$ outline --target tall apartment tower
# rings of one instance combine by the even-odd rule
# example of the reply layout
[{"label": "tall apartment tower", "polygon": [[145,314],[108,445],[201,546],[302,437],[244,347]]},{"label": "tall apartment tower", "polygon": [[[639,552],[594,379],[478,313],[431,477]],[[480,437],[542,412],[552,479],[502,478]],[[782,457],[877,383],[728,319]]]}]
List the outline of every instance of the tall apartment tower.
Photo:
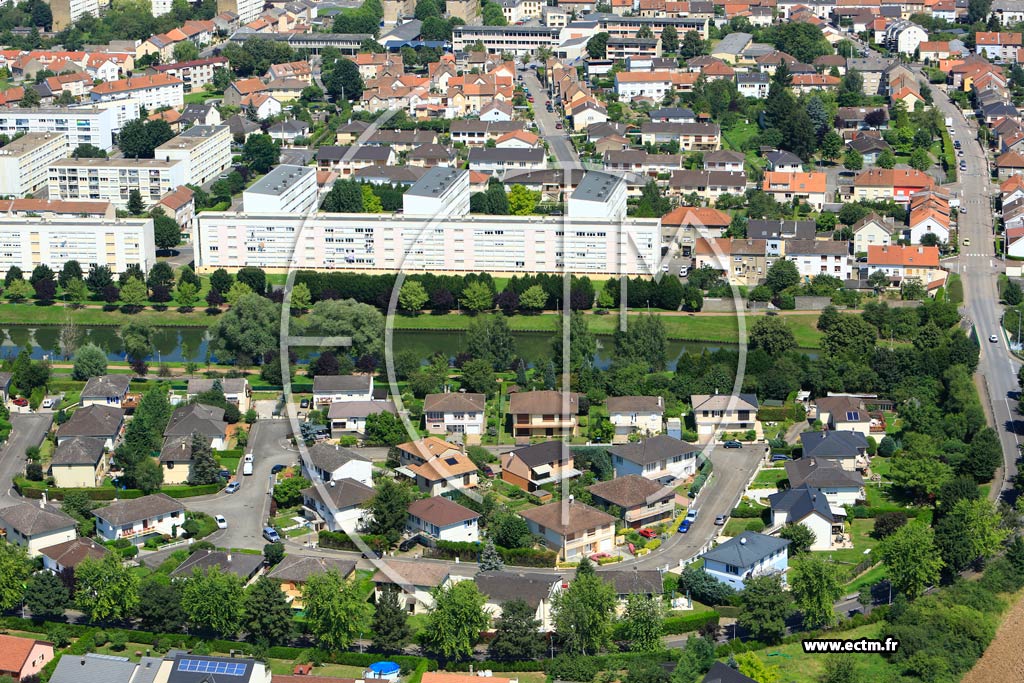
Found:
[{"label": "tall apartment tower", "polygon": [[53,18],[53,31],[60,31],[76,21],[83,15],[88,14],[99,16],[99,0],[48,0],[47,2],[50,6]]}]

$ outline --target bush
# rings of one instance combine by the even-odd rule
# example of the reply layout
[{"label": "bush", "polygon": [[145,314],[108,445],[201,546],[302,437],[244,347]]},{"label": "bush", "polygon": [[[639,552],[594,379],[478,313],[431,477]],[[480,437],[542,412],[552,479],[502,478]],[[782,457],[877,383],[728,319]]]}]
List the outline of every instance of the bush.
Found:
[{"label": "bush", "polygon": [[461,561],[476,562],[480,552],[480,544],[477,542],[460,542],[438,541],[430,556],[441,559],[452,560],[457,558]]},{"label": "bush", "polygon": [[679,616],[674,616],[666,618],[663,622],[663,632],[666,634],[680,634],[695,631],[708,623],[718,624],[720,616],[718,612],[713,611],[704,612]]},{"label": "bush", "polygon": [[759,532],[763,531],[765,527],[765,523],[760,519],[752,519],[744,527],[746,531]]},{"label": "bush", "polygon": [[554,567],[557,559],[557,553],[551,550],[528,548],[520,548],[510,549],[499,547],[496,547],[506,565],[533,567]]},{"label": "bush", "polygon": [[590,657],[575,657],[563,654],[549,661],[545,671],[553,679],[570,681],[587,682],[593,681],[599,671],[597,664]]},{"label": "bush", "polygon": [[72,633],[67,625],[59,624],[51,624],[47,632],[47,640],[52,643],[55,649],[60,649],[66,647],[71,641]]},{"label": "bush", "polygon": [[104,647],[109,640],[108,636],[106,632],[102,630],[97,630],[93,635],[93,641],[96,648]]}]

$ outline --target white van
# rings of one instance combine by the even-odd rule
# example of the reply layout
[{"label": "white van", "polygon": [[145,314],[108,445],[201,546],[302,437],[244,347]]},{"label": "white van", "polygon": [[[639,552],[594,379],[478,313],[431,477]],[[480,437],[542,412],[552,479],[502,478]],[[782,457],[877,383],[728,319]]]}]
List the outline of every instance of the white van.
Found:
[{"label": "white van", "polygon": [[251,460],[247,460],[243,465],[242,472],[243,475],[248,476],[253,474],[253,464]]},{"label": "white van", "polygon": [[244,462],[247,463],[252,463],[254,460],[252,452],[245,454],[244,458]]}]

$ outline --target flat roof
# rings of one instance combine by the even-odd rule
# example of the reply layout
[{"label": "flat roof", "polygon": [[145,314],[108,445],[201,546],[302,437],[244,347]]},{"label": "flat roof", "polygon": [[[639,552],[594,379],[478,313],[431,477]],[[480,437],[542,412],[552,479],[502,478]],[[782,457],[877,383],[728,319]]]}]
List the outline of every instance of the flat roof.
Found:
[{"label": "flat roof", "polygon": [[116,159],[84,158],[79,159],[71,158],[51,162],[50,167],[73,167],[96,168],[121,168],[168,169],[182,162],[179,160],[171,160],[122,158]]},{"label": "flat roof", "polygon": [[621,177],[607,173],[594,171],[586,173],[571,196],[572,199],[599,202],[606,202],[619,184],[625,182]]},{"label": "flat roof", "polygon": [[30,114],[78,115],[81,114],[99,114],[107,110],[106,108],[84,106],[82,107],[48,107],[30,108],[0,109],[0,113],[11,116],[20,117]]},{"label": "flat roof", "polygon": [[222,130],[230,132],[229,126],[223,125],[195,125],[184,131],[175,137],[157,147],[156,151],[165,151],[171,149],[193,148],[199,146],[206,141]]},{"label": "flat roof", "polygon": [[0,150],[0,156],[19,156],[35,150],[56,138],[63,138],[66,144],[67,137],[63,133],[47,132],[30,132],[10,142]]},{"label": "flat roof", "polygon": [[251,193],[277,196],[283,194],[288,187],[292,186],[308,175],[315,175],[316,169],[312,167],[293,165],[279,165],[262,178],[245,190],[245,193]]},{"label": "flat roof", "polygon": [[414,184],[406,191],[406,195],[433,197],[441,196],[449,188],[462,177],[466,175],[469,171],[446,167],[436,166],[431,168]]}]

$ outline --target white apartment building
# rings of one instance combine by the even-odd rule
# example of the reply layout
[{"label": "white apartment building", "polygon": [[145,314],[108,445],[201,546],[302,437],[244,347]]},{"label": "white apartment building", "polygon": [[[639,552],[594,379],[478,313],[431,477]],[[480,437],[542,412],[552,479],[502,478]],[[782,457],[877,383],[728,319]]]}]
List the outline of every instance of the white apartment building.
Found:
[{"label": "white apartment building", "polygon": [[403,211],[404,215],[437,218],[451,216],[462,216],[469,213],[469,171],[447,167],[431,167],[422,178],[406,191],[403,197]]},{"label": "white apartment building", "polygon": [[183,80],[165,74],[157,73],[151,75],[137,76],[110,82],[101,83],[92,89],[91,98],[93,102],[102,102],[129,99],[137,100],[140,105],[151,111],[164,107],[181,108],[184,103]]},{"label": "white apartment building", "polygon": [[807,281],[820,274],[834,276],[844,281],[853,278],[853,258],[849,251],[849,242],[841,241],[809,240],[787,240],[785,244],[786,257],[796,265],[801,278]]},{"label": "white apartment building", "polygon": [[68,156],[67,135],[54,133],[30,133],[9,143],[0,150],[0,195],[11,196],[18,198],[33,194],[48,184],[48,164]]},{"label": "white apartment building", "polygon": [[172,0],[151,0],[151,10],[154,17],[162,16],[169,13],[172,8]]},{"label": "white apartment building", "polygon": [[60,31],[75,22],[85,14],[89,14],[95,17],[99,16],[100,3],[96,0],[51,0],[46,4],[50,5],[53,19],[53,31]]},{"label": "white apartment building", "polygon": [[153,157],[167,161],[182,161],[185,169],[185,184],[202,185],[214,180],[223,172],[230,167],[232,158],[231,149],[232,136],[228,126],[195,125],[155,149]]},{"label": "white apartment building", "polygon": [[494,54],[511,53],[516,55],[531,54],[541,47],[552,48],[559,46],[561,29],[543,26],[526,26],[522,25],[502,26],[462,25],[453,27],[453,49],[455,53],[467,51],[468,47],[479,41],[483,44],[487,52]]},{"label": "white apartment building", "polygon": [[37,132],[66,134],[68,147],[72,150],[81,144],[91,144],[109,152],[113,146],[113,136],[118,127],[116,112],[96,107],[70,108],[60,107],[56,108],[0,108],[0,132],[13,138],[16,134]]},{"label": "white apartment building", "polygon": [[[98,102],[93,102],[86,104],[72,105],[72,109],[88,108],[92,108],[112,111],[114,113],[113,134],[115,135],[119,134],[122,128],[129,122],[139,118],[140,112],[140,105],[137,100],[130,98],[126,99]],[[71,145],[72,149],[75,145]]]},{"label": "white apartment building", "polygon": [[179,161],[120,159],[76,159],[70,158],[58,161],[50,165],[48,187],[49,197],[53,199],[76,200],[106,200],[123,210],[127,207],[131,190],[138,190],[146,206],[152,206],[165,195],[186,184],[184,163]]},{"label": "white apartment building", "polygon": [[85,270],[93,265],[106,266],[116,273],[124,272],[131,264],[138,264],[145,273],[156,261],[152,219],[119,219],[74,217],[58,218],[2,217],[0,221],[0,267],[5,273],[13,265],[27,272],[42,263],[57,271],[69,260],[77,260]]},{"label": "white apartment building", "polygon": [[245,213],[282,213],[303,216],[316,208],[318,200],[318,189],[316,177],[316,171],[314,167],[292,165],[280,165],[243,192],[243,205]]},{"label": "white apartment building", "polygon": [[246,24],[257,18],[263,10],[264,4],[263,0],[217,0],[217,9],[218,13],[228,11],[233,12],[238,15],[238,20],[240,25]]}]

